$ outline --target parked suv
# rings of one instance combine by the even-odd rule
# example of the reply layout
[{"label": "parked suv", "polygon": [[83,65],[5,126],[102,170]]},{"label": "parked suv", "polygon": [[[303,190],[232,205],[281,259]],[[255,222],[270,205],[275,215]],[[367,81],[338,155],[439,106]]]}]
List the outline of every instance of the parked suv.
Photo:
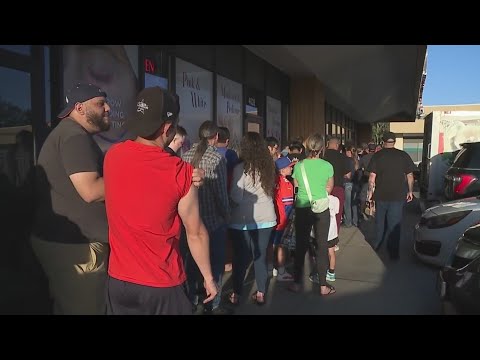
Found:
[{"label": "parked suv", "polygon": [[480,314],[480,225],[476,225],[468,229],[459,240],[455,251],[448,263],[439,273],[437,284],[437,288],[441,299],[444,304],[451,304],[457,313],[466,314]]},{"label": "parked suv", "polygon": [[462,148],[457,155],[452,165],[447,172],[445,176],[445,196],[447,200],[451,200],[473,196],[480,194],[480,142],[473,143],[467,143],[461,144]]},{"label": "parked suv", "polygon": [[438,266],[445,266],[453,253],[458,242],[459,237],[470,227],[476,224],[480,224],[480,196],[447,202],[430,208],[424,212],[414,230],[414,249],[415,253],[420,260],[426,263]]}]

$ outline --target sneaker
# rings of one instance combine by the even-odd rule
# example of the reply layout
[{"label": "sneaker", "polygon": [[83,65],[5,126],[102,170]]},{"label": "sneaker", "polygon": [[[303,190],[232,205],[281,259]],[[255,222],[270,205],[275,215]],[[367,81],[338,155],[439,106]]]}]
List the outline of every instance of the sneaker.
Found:
[{"label": "sneaker", "polygon": [[335,244],[334,251],[338,251],[339,250],[339,246],[337,244],[336,246]]},{"label": "sneaker", "polygon": [[278,274],[277,279],[277,281],[293,281],[293,276],[287,272],[285,270],[282,274]]},{"label": "sneaker", "polygon": [[334,282],[335,280],[335,273],[330,273],[332,272],[327,271],[326,278],[327,281]]},{"label": "sneaker", "polygon": [[273,276],[276,277],[278,276],[278,271],[275,267],[272,272]]},{"label": "sneaker", "polygon": [[320,283],[319,278],[319,277],[318,273],[314,273],[316,274],[312,274],[309,276],[309,280],[314,283],[318,284]]}]

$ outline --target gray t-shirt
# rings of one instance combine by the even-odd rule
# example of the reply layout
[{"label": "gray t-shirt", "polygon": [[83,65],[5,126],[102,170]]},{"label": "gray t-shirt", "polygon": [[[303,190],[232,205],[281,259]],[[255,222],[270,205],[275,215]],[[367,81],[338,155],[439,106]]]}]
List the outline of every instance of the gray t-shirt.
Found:
[{"label": "gray t-shirt", "polygon": [[36,200],[33,233],[46,241],[68,243],[108,242],[108,229],[105,206],[104,202],[87,203],[79,195],[69,177],[70,175],[81,172],[98,172],[102,177],[103,173],[103,153],[92,137],[85,129],[71,118],[66,118],[50,133],[41,149],[36,168],[35,195]]}]

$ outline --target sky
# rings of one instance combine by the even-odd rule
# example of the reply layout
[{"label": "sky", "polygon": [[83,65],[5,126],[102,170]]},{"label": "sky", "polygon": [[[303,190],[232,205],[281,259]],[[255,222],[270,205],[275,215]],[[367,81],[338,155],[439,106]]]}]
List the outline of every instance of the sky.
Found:
[{"label": "sky", "polygon": [[423,94],[423,106],[439,105],[480,104],[480,45],[428,45],[427,50],[427,72]]}]

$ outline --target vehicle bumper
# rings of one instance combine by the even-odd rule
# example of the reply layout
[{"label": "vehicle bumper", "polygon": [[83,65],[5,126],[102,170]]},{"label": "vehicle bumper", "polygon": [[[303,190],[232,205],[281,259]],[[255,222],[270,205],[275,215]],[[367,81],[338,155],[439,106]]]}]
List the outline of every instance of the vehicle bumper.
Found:
[{"label": "vehicle bumper", "polygon": [[434,231],[425,229],[424,227],[420,227],[417,225],[414,230],[414,251],[418,259],[425,263],[441,267],[445,266],[449,258],[450,252],[448,249],[450,246],[443,241],[434,240],[442,237]]}]

